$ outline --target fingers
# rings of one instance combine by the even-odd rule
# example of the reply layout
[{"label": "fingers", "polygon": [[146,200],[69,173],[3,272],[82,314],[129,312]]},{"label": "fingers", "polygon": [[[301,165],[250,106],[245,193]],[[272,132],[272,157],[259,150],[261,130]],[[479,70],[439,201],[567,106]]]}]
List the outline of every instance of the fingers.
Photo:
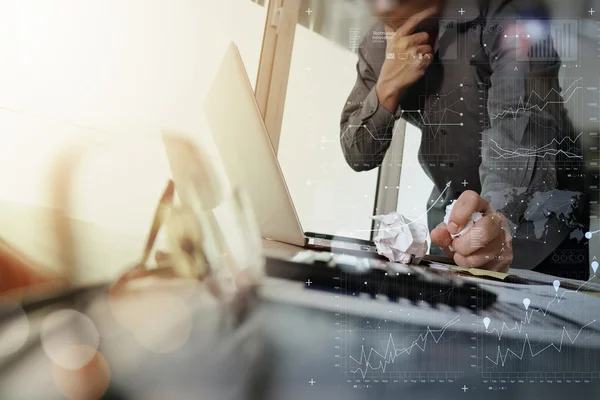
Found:
[{"label": "fingers", "polygon": [[[455,251],[453,258],[456,264],[462,267],[469,268],[482,268],[495,271],[506,272],[509,268],[513,261],[512,238],[510,234],[506,218],[503,214],[497,212],[495,213],[490,213],[475,223],[471,229],[462,236],[457,238],[452,241],[452,246]],[[483,207],[480,207],[478,211],[482,211]]]},{"label": "fingers", "polygon": [[441,222],[431,233],[431,241],[441,247],[449,247],[452,243],[452,239],[449,233],[445,224]]},{"label": "fingers", "polygon": [[433,52],[433,50],[431,46],[427,45],[421,45],[417,47],[416,47],[415,51],[417,55],[422,54],[420,55],[432,54]]},{"label": "fingers", "polygon": [[479,196],[479,194],[473,191],[465,191],[456,201],[453,206],[448,225],[448,229],[451,234],[455,234],[461,231],[467,224],[472,214],[476,212],[481,212],[485,215],[491,211],[488,202]]},{"label": "fingers", "polygon": [[[504,254],[500,254],[503,247],[504,239],[501,235],[493,239],[493,241],[483,248],[468,255],[464,255],[456,252],[454,256],[454,260],[457,265],[467,268],[479,268],[483,267],[487,269],[488,265],[486,264],[494,263],[489,266],[499,264],[495,261],[501,261],[496,257],[504,257]],[[504,262],[509,260],[500,260]]]},{"label": "fingers", "polygon": [[431,54],[425,54],[424,53],[423,58],[421,61],[422,66],[424,67],[424,71],[430,66],[433,61],[433,55]]},{"label": "fingers", "polygon": [[[414,46],[425,45],[429,43],[429,34],[425,32],[419,32],[419,33],[411,35],[405,38],[405,40],[407,40],[409,46]],[[431,52],[433,51],[428,51]]]},{"label": "fingers", "polygon": [[431,46],[425,45],[421,46],[419,46],[415,51],[415,53],[413,57],[418,60],[418,62],[424,69],[423,71],[431,64],[433,60],[433,56]]},{"label": "fingers", "polygon": [[[433,56],[431,46],[425,45],[410,49],[408,53],[399,53],[399,60],[410,61],[414,60],[418,60],[418,64],[423,64],[427,67],[433,60]],[[393,49],[388,49],[387,52],[393,52]]]},{"label": "fingers", "polygon": [[447,256],[451,258],[454,256],[454,252],[449,249],[449,248],[452,243],[452,239],[449,233],[445,224],[441,222],[431,233],[431,238],[432,242],[440,247],[445,252]]},{"label": "fingers", "polygon": [[485,247],[498,237],[504,238],[503,228],[504,222],[504,216],[499,213],[495,213],[486,216],[475,223],[471,229],[467,232],[453,241],[452,246],[456,252],[464,256],[470,255],[482,248]]},{"label": "fingers", "polygon": [[[425,32],[421,32],[407,37],[398,37],[398,41],[396,38],[397,33],[390,33],[386,36],[387,42],[387,48],[400,51],[409,49],[413,47],[419,47],[417,46],[427,45],[429,40],[429,35]],[[432,49],[427,53],[433,53],[433,49]]]},{"label": "fingers", "polygon": [[397,33],[403,36],[407,36],[414,32],[417,26],[428,18],[432,17],[438,12],[438,8],[434,6],[426,9],[414,15],[405,22],[397,31]]}]

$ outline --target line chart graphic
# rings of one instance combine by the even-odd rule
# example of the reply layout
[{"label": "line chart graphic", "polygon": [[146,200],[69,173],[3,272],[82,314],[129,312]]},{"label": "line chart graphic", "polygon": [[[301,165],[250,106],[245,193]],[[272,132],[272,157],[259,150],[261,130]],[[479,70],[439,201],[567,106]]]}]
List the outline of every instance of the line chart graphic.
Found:
[{"label": "line chart graphic", "polygon": [[[571,159],[583,159],[582,149],[577,146],[577,142],[583,134],[582,131],[577,137],[573,138],[567,137],[560,140],[553,138],[551,142],[538,148],[534,147],[530,148],[518,148],[513,150],[507,149],[503,149],[495,139],[490,139],[493,145],[491,148],[492,151],[498,155],[491,157],[494,159],[499,159],[508,160],[522,157],[527,158],[533,157],[538,158],[544,158],[548,156],[556,156],[561,154]],[[567,147],[563,149],[563,145]]]},{"label": "line chart graphic", "polygon": [[418,351],[425,352],[428,347],[440,343],[449,329],[461,319],[457,315],[439,329],[432,329],[428,326],[424,332],[420,334],[408,346],[397,346],[394,340],[392,332],[390,333],[383,351],[379,351],[372,347],[367,351],[365,346],[361,346],[360,356],[356,357],[348,356],[354,365],[350,367],[350,372],[364,379],[370,372],[378,372],[385,373],[395,363],[397,359],[403,355],[409,355],[414,351]]},{"label": "line chart graphic", "polygon": [[[519,104],[515,107],[510,105],[505,109],[498,113],[490,113],[490,120],[502,119],[508,116],[514,117],[520,113],[532,111],[544,111],[550,104],[567,104],[573,97],[577,93],[579,93],[584,89],[582,84],[583,78],[578,78],[565,89],[560,92],[553,88],[549,90],[544,94],[540,94],[533,90],[528,97],[529,101],[527,103],[522,96],[519,100]],[[562,98],[562,100],[551,101],[552,98]],[[534,98],[540,100],[538,104]],[[529,78],[532,79],[540,79],[538,78]]]},{"label": "line chart graphic", "polygon": [[[477,356],[478,360],[478,369],[483,379],[526,379],[530,381],[537,379],[572,377],[597,378],[600,366],[593,357],[586,357],[586,346],[591,345],[599,333],[596,315],[591,310],[593,303],[589,296],[582,294],[591,280],[586,281],[575,287],[563,290],[559,280],[554,280],[553,296],[535,296],[536,307],[528,297],[524,298],[520,307],[513,304],[494,311],[478,322]],[[544,297],[550,298],[546,304]],[[535,371],[545,371],[543,374]]]},{"label": "line chart graphic", "polygon": [[[390,141],[391,139],[387,137],[381,138],[374,134],[371,129],[376,130],[376,127],[372,126],[370,130],[367,125],[355,125],[349,124],[346,129],[342,132],[340,136],[340,140],[342,140],[346,137],[349,131],[354,128],[364,128],[371,137],[372,139],[382,141]],[[392,136],[397,133],[398,125],[394,125],[395,120],[392,118],[388,123],[387,127],[384,129],[392,129]],[[321,143],[338,143],[339,140],[329,140],[328,141],[326,137],[322,137]]]},{"label": "line chart graphic", "polygon": [[465,124],[465,108],[464,95],[472,88],[462,83],[446,92],[419,96],[418,101],[405,107],[400,110],[400,116],[422,127],[422,136],[419,157],[421,162],[445,166],[459,161],[460,157],[453,147],[451,141],[446,133],[449,129],[453,131],[460,131]]},{"label": "line chart graphic", "polygon": [[498,346],[498,352],[495,359],[486,356],[487,360],[496,365],[505,365],[510,354],[519,360],[523,360],[526,348],[529,348],[530,355],[533,358],[539,355],[545,351],[552,348],[560,353],[562,349],[565,336],[567,337],[571,344],[574,344],[585,328],[597,321],[593,320],[580,328],[578,332],[572,337],[564,326],[563,328],[558,346],[553,342],[538,350],[534,351],[528,334],[525,334],[525,339],[521,351],[514,351],[510,348],[507,347],[503,355],[501,346]]},{"label": "line chart graphic", "polygon": [[535,165],[539,167],[580,168],[584,165],[584,152],[582,147],[584,143],[583,132],[574,131],[574,126],[580,126],[584,120],[585,98],[585,85],[582,77],[565,78],[561,88],[557,88],[555,83],[547,78],[535,77],[500,77],[487,84],[496,85],[496,96],[491,97],[483,95],[480,98],[482,108],[487,109],[486,118],[482,118],[483,125],[481,142],[482,154],[488,154],[491,168],[522,167]]},{"label": "line chart graphic", "polygon": [[559,304],[566,294],[573,294],[577,293],[593,279],[595,279],[595,276],[584,282],[575,289],[571,289],[563,290],[559,297],[558,292],[558,288],[561,286],[559,280],[555,281],[556,285],[555,295],[552,298],[548,303],[545,308],[533,308],[529,311],[530,298],[524,298],[525,312],[525,318],[520,321],[516,321],[514,328],[509,328],[504,321],[500,329],[494,328],[490,330],[485,329],[489,333],[495,333],[498,335],[498,339],[500,340],[504,331],[511,331],[515,330],[521,333],[523,325],[532,323],[534,313],[541,313],[544,317],[548,315],[550,307],[553,303]]}]

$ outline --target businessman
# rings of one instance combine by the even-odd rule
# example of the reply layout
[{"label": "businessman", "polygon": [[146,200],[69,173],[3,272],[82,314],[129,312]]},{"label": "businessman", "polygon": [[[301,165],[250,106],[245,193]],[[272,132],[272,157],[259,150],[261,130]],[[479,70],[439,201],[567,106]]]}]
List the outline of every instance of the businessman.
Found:
[{"label": "businessman", "polygon": [[[357,81],[343,109],[340,141],[347,162],[356,171],[371,170],[381,164],[392,140],[396,120],[402,118],[421,128],[423,133],[418,160],[435,185],[428,204],[428,219],[432,242],[461,266],[504,271],[511,267],[535,269],[556,274],[585,273],[589,269],[582,239],[585,203],[579,181],[567,178],[567,168],[556,168],[568,161],[555,147],[567,140],[575,142],[574,129],[565,109],[558,78],[561,62],[549,39],[548,12],[540,0],[370,0],[369,4],[379,21],[365,36],[358,50]],[[557,265],[555,252],[563,248],[582,250],[567,264]],[[466,225],[474,211],[484,215],[468,233],[454,238]],[[446,206],[453,201],[454,205],[448,224],[442,223]]]}]

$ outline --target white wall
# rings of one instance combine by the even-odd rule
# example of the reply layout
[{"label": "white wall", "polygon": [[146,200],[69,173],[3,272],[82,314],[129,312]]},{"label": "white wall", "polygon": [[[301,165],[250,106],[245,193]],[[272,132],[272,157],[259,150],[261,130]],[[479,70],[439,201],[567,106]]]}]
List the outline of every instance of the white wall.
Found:
[{"label": "white wall", "polygon": [[377,170],[359,173],[353,171],[344,160],[339,141],[341,112],[356,79],[356,55],[302,26],[297,26],[279,152],[279,159],[304,230],[364,238],[369,238],[370,220],[373,210],[377,176]]},{"label": "white wall", "polygon": [[[178,130],[193,136],[206,147],[214,150],[201,110],[203,101],[229,40],[235,40],[240,47],[252,81],[256,78],[266,13],[265,9],[247,0],[52,0],[1,0],[0,5],[0,195],[0,200],[52,207],[48,189],[48,175],[56,156],[74,141],[85,144],[92,149],[83,159],[81,168],[76,174],[73,216],[121,232],[145,234],[157,201],[169,175],[168,167],[159,136],[160,129]],[[27,244],[52,235],[48,230],[32,229],[30,237],[15,238],[19,247],[26,248]],[[0,234],[11,242],[10,225],[23,223],[4,216]],[[132,262],[129,252],[121,262]],[[98,268],[106,268],[99,259]],[[103,276],[96,271],[95,277]]]},{"label": "white wall", "polygon": [[418,220],[427,226],[427,218],[426,213],[428,205],[427,203],[433,187],[433,183],[425,173],[418,160],[418,150],[420,146],[422,133],[419,129],[412,125],[407,123],[404,148],[403,161],[400,183],[400,190],[397,207],[397,211],[403,214],[413,220]]}]

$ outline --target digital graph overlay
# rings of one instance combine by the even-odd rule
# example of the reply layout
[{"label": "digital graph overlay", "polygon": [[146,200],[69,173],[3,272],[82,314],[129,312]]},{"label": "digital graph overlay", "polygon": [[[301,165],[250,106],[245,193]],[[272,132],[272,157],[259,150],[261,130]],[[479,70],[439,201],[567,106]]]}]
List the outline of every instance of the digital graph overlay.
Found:
[{"label": "digital graph overlay", "polygon": [[423,107],[419,109],[404,108],[399,110],[401,117],[413,122],[422,129],[423,135],[420,150],[420,159],[424,162],[445,166],[449,163],[459,161],[459,155],[449,149],[448,142],[450,138],[444,134],[448,128],[458,130],[465,126],[464,102],[466,93],[470,90],[475,90],[462,83],[446,92],[425,96],[420,96],[418,103]]},{"label": "digital graph overlay", "polygon": [[582,147],[583,132],[576,132],[572,126],[582,124],[584,112],[584,78],[565,78],[561,88],[557,88],[551,78],[530,78],[498,77],[487,83],[496,87],[501,96],[489,98],[481,91],[481,106],[488,108],[487,118],[483,119],[482,150],[488,152],[491,167],[518,167],[535,165],[580,168],[584,162],[584,153]]},{"label": "digital graph overlay", "polygon": [[[600,363],[593,357],[587,356],[586,345],[599,336],[599,318],[587,309],[592,300],[589,296],[579,293],[587,282],[573,289],[563,289],[559,280],[555,280],[553,294],[548,293],[542,302],[538,301],[539,306],[534,306],[528,297],[524,297],[520,305],[508,305],[482,316],[478,322],[477,347],[477,356],[478,370],[484,380],[501,378],[512,382],[519,381],[533,383],[550,380],[586,380],[600,378]],[[565,315],[576,316],[574,319],[564,318]]]},{"label": "digital graph overlay", "polygon": [[580,148],[578,148],[577,143],[583,132],[573,139],[569,137],[558,139],[554,138],[547,144],[541,147],[509,149],[503,149],[497,141],[492,138],[493,150],[498,155],[491,157],[496,160],[512,160],[526,158],[545,158],[548,156],[556,156],[561,154],[571,159],[583,160],[583,156]]},{"label": "digital graph overlay", "polygon": [[[465,93],[473,89],[462,83],[445,92],[420,97],[416,103],[420,105],[412,108],[399,108],[395,116],[391,116],[386,123],[376,126],[371,119],[360,125],[350,124],[341,132],[340,138],[330,139],[322,137],[321,144],[338,144],[340,139],[344,140],[352,134],[352,130],[362,129],[366,134],[358,140],[372,144],[373,150],[368,155],[379,155],[379,145],[391,142],[400,125],[396,123],[398,116],[422,128],[424,136],[421,143],[420,156],[424,162],[446,165],[459,159],[459,155],[449,149],[448,142],[449,138],[445,135],[447,128],[459,129],[463,127],[465,118],[464,109]],[[367,94],[360,88],[355,91],[355,95],[359,98]],[[347,105],[357,104],[362,106],[363,101],[357,103],[347,102]]]},{"label": "digital graph overlay", "polygon": [[[465,372],[472,360],[469,350],[471,333],[470,326],[475,320],[475,310],[466,308],[451,309],[442,305],[454,294],[452,289],[442,288],[430,298],[424,298],[413,301],[403,298],[399,287],[398,300],[390,301],[388,296],[379,294],[377,284],[369,286],[366,282],[359,292],[346,293],[343,274],[339,281],[339,308],[336,335],[338,342],[336,358],[338,362],[337,366],[349,384],[364,383],[372,384],[381,383],[453,383],[465,376]],[[370,296],[374,299],[378,312],[374,314],[363,314],[353,307],[352,297]],[[423,314],[438,315],[434,318],[435,324],[423,324],[420,318]],[[440,301],[437,306],[431,306],[433,298]],[[438,357],[443,353],[448,357]]]},{"label": "digital graph overlay", "polygon": [[[449,316],[447,322],[441,327],[424,326],[424,327],[413,326],[401,329],[394,327],[394,322],[389,320],[374,321],[363,326],[355,326],[342,332],[344,351],[342,371],[349,381],[359,381],[402,383],[411,380],[430,380],[451,382],[464,376],[464,364],[455,361],[466,356],[459,354],[460,348],[453,345],[457,340],[457,335],[461,334],[454,328],[460,321],[460,316]],[[435,354],[456,354],[456,359],[448,358],[440,360]]]},{"label": "digital graph overlay", "polygon": [[390,333],[384,350],[380,351],[371,347],[368,351],[365,346],[361,346],[360,357],[356,358],[350,355],[350,359],[356,364],[356,368],[349,371],[356,374],[364,379],[368,375],[370,371],[385,373],[389,366],[394,364],[398,358],[405,354],[409,355],[414,351],[426,352],[428,343],[430,347],[440,343],[448,329],[453,325],[459,321],[459,317],[456,316],[440,329],[433,329],[426,327],[425,331],[417,336],[410,344],[406,346],[396,345],[392,333]]},{"label": "digital graph overlay", "polygon": [[526,19],[526,20],[516,20],[516,34],[511,36],[516,40],[527,38],[534,43],[523,52],[518,52],[517,61],[551,61],[555,59],[557,52],[560,57],[562,62],[575,62],[579,60],[579,19],[555,19],[542,21]]}]

